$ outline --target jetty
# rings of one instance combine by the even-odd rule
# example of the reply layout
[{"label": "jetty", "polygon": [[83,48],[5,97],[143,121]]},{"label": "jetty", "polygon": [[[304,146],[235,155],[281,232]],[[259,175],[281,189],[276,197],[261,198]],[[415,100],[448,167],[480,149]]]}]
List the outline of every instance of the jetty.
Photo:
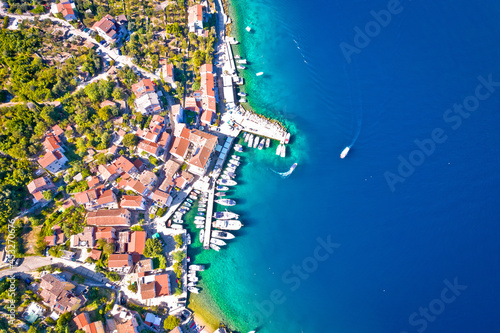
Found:
[{"label": "jetty", "polygon": [[209,196],[207,204],[207,213],[205,223],[205,231],[203,244],[203,248],[206,249],[210,249],[211,230],[212,226],[213,211],[214,201],[214,196],[215,186],[212,186],[209,190],[208,195],[209,193]]}]

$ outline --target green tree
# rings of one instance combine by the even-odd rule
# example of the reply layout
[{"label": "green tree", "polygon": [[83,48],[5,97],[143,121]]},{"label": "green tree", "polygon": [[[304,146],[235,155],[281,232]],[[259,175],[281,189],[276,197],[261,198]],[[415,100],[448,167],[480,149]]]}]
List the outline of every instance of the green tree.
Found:
[{"label": "green tree", "polygon": [[182,261],[186,256],[185,252],[183,251],[177,250],[179,251],[175,251],[172,255],[173,259],[178,262],[182,262]]},{"label": "green tree", "polygon": [[144,231],[143,227],[139,225],[135,225],[131,227],[131,231]]},{"label": "green tree", "polygon": [[144,256],[150,258],[156,257],[163,253],[163,249],[161,243],[159,239],[155,239],[151,238],[146,240],[144,251]]},{"label": "green tree", "polygon": [[170,315],[165,319],[164,324],[164,329],[168,331],[172,330],[178,326],[179,326],[180,322],[180,319],[174,316]]},{"label": "green tree", "polygon": [[176,249],[180,248],[181,246],[182,248],[183,242],[182,235],[180,234],[178,234],[174,236],[174,239],[176,243]]},{"label": "green tree", "polygon": [[115,246],[114,243],[107,243],[107,244],[103,246],[103,253],[107,255],[113,254],[115,250]]},{"label": "green tree", "polygon": [[43,198],[47,201],[49,201],[53,199],[53,192],[50,190],[46,190],[48,191],[43,191]]},{"label": "green tree", "polygon": [[165,256],[164,255],[160,255],[158,256],[159,264],[159,268],[162,269],[166,269],[167,265],[167,260]]},{"label": "green tree", "polygon": [[134,293],[136,293],[138,289],[137,286],[137,284],[133,283],[134,284],[129,284],[128,286],[128,290],[129,290]]},{"label": "green tree", "polygon": [[138,141],[137,135],[136,137],[135,134],[131,133],[128,134],[125,134],[125,135],[122,142],[124,146],[129,147],[136,146]]}]

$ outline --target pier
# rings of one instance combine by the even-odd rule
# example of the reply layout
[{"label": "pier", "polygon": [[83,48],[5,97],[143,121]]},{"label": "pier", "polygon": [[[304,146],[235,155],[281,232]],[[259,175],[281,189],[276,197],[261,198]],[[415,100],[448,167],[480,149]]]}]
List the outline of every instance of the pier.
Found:
[{"label": "pier", "polygon": [[213,209],[214,203],[214,197],[215,185],[209,189],[209,196],[207,204],[207,212],[205,224],[205,233],[203,243],[203,248],[206,249],[210,249],[211,230],[212,226]]}]

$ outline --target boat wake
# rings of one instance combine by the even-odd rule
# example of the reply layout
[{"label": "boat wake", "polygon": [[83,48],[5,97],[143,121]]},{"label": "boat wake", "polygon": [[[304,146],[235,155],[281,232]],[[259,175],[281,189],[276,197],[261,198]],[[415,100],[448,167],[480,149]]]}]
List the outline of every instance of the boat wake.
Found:
[{"label": "boat wake", "polygon": [[[356,131],[352,141],[351,142],[347,147],[345,147],[340,156],[343,158],[347,155],[352,146],[354,145],[358,138],[360,134],[362,126],[363,110],[362,104],[362,100],[360,96],[359,86],[358,85],[357,92],[357,97],[359,105],[359,107],[356,113]],[[356,70],[356,83],[359,84],[358,77],[358,73]],[[348,79],[347,74],[344,67],[344,72],[346,76],[347,80]]]},{"label": "boat wake", "polygon": [[291,167],[287,172],[279,172],[272,169],[270,169],[270,170],[279,175],[284,179],[288,177],[292,174],[295,169],[297,165],[297,163],[294,163]]}]

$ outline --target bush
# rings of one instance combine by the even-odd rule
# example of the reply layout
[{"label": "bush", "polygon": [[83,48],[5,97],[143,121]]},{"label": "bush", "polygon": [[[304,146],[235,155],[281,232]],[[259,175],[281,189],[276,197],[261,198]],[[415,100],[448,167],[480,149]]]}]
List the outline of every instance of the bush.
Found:
[{"label": "bush", "polygon": [[138,287],[137,289],[137,284],[133,283],[135,284],[129,284],[128,286],[128,290],[134,293],[137,293]]},{"label": "bush", "polygon": [[164,326],[165,330],[169,331],[172,330],[178,326],[179,326],[180,323],[180,319],[174,316],[170,315],[165,319],[164,324]]}]

